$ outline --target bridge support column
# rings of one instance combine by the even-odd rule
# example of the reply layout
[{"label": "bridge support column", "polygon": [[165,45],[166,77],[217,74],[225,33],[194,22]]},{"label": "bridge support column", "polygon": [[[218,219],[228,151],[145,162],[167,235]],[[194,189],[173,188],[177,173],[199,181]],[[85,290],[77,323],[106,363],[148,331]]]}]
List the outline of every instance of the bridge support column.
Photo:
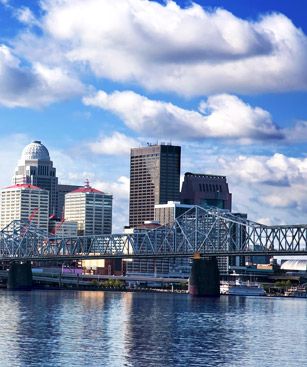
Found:
[{"label": "bridge support column", "polygon": [[16,262],[13,262],[10,266],[9,272],[8,273],[8,277],[7,288],[13,290],[30,290],[32,287],[32,274],[31,263],[29,262],[20,263]]},{"label": "bridge support column", "polygon": [[216,257],[212,257],[208,259],[198,258],[193,258],[192,263],[191,274],[189,280],[189,292],[192,296],[203,297],[216,297],[220,296],[220,281],[218,265]]}]

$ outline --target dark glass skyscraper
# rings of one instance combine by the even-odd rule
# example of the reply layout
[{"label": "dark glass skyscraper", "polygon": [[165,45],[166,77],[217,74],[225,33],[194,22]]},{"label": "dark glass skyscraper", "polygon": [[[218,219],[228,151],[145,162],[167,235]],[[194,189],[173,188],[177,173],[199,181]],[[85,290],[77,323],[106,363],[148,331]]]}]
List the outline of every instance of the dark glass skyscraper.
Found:
[{"label": "dark glass skyscraper", "polygon": [[129,226],[134,227],[142,224],[147,220],[154,220],[154,205],[167,203],[169,201],[175,201],[179,200],[180,181],[180,170],[181,146],[165,145],[150,145],[146,147],[131,149],[130,174],[130,192],[129,215]]}]

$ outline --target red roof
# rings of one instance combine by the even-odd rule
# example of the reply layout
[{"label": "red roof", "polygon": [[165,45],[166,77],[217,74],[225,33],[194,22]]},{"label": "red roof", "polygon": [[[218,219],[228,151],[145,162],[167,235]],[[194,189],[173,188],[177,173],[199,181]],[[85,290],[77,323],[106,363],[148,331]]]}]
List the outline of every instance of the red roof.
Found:
[{"label": "red roof", "polygon": [[5,187],[5,189],[9,189],[20,188],[20,189],[25,188],[35,190],[40,190],[42,189],[38,187],[30,184],[16,184],[11,186]]},{"label": "red roof", "polygon": [[103,192],[98,190],[91,187],[82,187],[80,188],[79,188],[71,192],[72,193],[99,193],[103,194]]}]

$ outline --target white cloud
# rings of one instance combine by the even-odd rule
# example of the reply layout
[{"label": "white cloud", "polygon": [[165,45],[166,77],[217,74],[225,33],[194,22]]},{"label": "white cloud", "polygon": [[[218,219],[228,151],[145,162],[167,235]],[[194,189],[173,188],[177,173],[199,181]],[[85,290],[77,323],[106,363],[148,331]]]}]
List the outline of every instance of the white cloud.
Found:
[{"label": "white cloud", "polygon": [[128,127],[133,130],[146,135],[163,138],[167,137],[171,138],[200,139],[207,137],[222,138],[256,139],[275,138],[282,138],[282,134],[272,120],[270,114],[266,111],[258,107],[254,108],[244,102],[235,96],[226,94],[211,96],[205,101],[201,103],[199,111],[187,110],[179,107],[171,103],[167,103],[162,101],[152,100],[131,91],[117,92],[108,94],[103,91],[100,91],[93,96],[83,98],[85,104],[99,107],[111,111],[121,118]]},{"label": "white cloud", "polygon": [[30,26],[35,25],[39,25],[39,23],[36,18],[32,12],[30,8],[26,7],[20,7],[22,8],[17,8],[15,11],[15,15],[16,17],[20,22]]},{"label": "white cloud", "polygon": [[117,155],[123,155],[130,154],[130,149],[139,145],[139,142],[135,139],[127,136],[119,132],[115,132],[110,136],[103,136],[97,141],[88,143],[88,146],[92,152],[96,154]]},{"label": "white cloud", "polygon": [[278,186],[287,186],[295,184],[303,184],[307,179],[307,158],[296,158],[288,157],[282,154],[277,153],[272,156],[242,156],[227,158],[220,158],[219,161],[220,165],[235,176],[239,180],[251,183],[261,183]]},{"label": "white cloud", "polygon": [[0,45],[0,105],[8,107],[38,107],[46,105],[56,101],[69,98],[76,95],[80,95],[84,89],[80,82],[58,67],[50,68],[38,63],[29,67],[23,66],[22,61],[15,56],[10,48],[4,45]]},{"label": "white cloud", "polygon": [[12,179],[14,174],[14,171],[16,167],[22,152],[23,148],[31,141],[27,135],[23,134],[13,134],[9,135],[0,137],[0,159],[1,165],[0,188],[8,186],[12,183]]},{"label": "white cloud", "polygon": [[307,72],[305,67],[307,56],[307,45],[306,36],[285,15],[273,13],[264,15],[256,21],[248,21],[237,17],[223,9],[206,10],[194,3],[183,9],[172,0],[162,4],[147,0],[74,0],[43,0],[44,17],[40,20],[44,33],[43,37],[47,40],[44,44],[48,47],[49,43],[56,42],[64,53],[67,60],[88,65],[97,76],[122,82],[133,81],[150,90],[170,91],[189,96],[226,92],[231,93],[240,93],[299,90],[307,90]]}]

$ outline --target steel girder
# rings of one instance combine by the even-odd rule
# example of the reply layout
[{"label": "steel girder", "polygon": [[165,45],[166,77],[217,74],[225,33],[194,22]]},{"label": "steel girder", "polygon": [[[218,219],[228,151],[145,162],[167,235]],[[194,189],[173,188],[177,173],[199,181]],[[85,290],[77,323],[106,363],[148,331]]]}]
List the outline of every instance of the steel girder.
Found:
[{"label": "steel girder", "polygon": [[191,256],[198,251],[203,256],[252,255],[256,254],[271,255],[286,254],[290,255],[307,254],[307,225],[275,226],[266,226],[234,215],[228,211],[215,208],[205,208],[194,206],[176,219],[174,223],[151,230],[135,230],[133,234],[117,234],[96,236],[62,237],[51,236],[36,227],[34,223],[27,221],[14,221],[0,232],[0,259],[35,259],[39,260],[68,258],[141,257],[170,257]]}]

